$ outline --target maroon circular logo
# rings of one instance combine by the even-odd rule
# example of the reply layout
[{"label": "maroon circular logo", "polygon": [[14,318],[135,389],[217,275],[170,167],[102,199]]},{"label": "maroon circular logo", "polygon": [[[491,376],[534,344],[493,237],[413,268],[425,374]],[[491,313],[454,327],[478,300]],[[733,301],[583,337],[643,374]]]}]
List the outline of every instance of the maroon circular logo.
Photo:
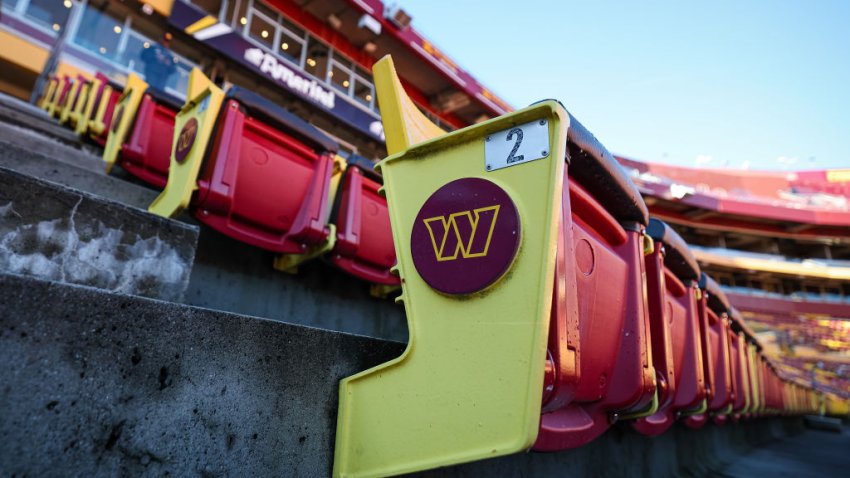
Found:
[{"label": "maroon circular logo", "polygon": [[514,203],[503,189],[490,181],[478,178],[464,178],[447,183],[431,195],[420,209],[413,226],[411,238],[411,252],[416,269],[428,285],[443,293],[455,295],[469,294],[483,290],[501,278],[510,267],[517,253],[521,235],[519,215]]},{"label": "maroon circular logo", "polygon": [[184,125],[177,139],[174,153],[176,161],[181,164],[185,161],[195,141],[198,127],[198,121],[193,117],[188,120]]},{"label": "maroon circular logo", "polygon": [[118,108],[113,117],[112,126],[112,133],[117,133],[121,121],[123,116],[124,110],[124,104],[118,106]]}]

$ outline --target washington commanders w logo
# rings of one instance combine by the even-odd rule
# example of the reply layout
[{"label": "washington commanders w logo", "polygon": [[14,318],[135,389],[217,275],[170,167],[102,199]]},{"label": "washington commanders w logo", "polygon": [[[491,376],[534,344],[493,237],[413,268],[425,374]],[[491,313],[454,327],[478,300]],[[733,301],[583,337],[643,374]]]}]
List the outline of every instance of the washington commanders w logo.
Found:
[{"label": "washington commanders w logo", "polygon": [[423,221],[429,233],[436,258],[438,262],[455,260],[459,258],[466,258],[485,257],[488,252],[499,211],[501,205],[496,205],[450,214],[448,219],[444,216],[438,216],[425,219]]}]

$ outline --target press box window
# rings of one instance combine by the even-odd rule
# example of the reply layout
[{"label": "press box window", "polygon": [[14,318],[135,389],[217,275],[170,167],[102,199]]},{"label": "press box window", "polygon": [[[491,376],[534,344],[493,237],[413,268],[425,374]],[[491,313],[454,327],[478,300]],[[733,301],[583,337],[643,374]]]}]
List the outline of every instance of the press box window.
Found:
[{"label": "press box window", "polygon": [[351,84],[351,74],[350,70],[338,62],[333,60],[331,69],[328,74],[328,78],[333,86],[343,94],[348,95]]},{"label": "press box window", "polygon": [[329,48],[319,41],[312,37],[309,37],[309,42],[304,67],[305,71],[318,78],[324,79],[326,76],[327,68],[328,64]]},{"label": "press box window", "polygon": [[273,21],[265,16],[264,14],[254,11],[251,16],[249,31],[248,30],[249,36],[264,45],[270,48],[273,48],[275,37],[275,29]]}]

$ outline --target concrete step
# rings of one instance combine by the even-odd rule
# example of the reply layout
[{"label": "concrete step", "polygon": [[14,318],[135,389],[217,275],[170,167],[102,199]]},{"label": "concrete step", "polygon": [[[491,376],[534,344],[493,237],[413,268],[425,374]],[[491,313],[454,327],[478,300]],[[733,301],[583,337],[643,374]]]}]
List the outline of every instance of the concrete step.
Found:
[{"label": "concrete step", "polygon": [[[157,191],[104,174],[101,158],[93,158],[96,162],[96,168],[84,161],[79,161],[75,158],[69,158],[60,152],[49,155],[36,146],[46,144],[38,135],[33,138],[19,137],[10,142],[5,141],[2,134],[5,125],[0,124],[0,166],[36,178],[52,182],[139,209],[146,209],[158,195]],[[68,148],[62,145],[57,145],[62,148]]]},{"label": "concrete step", "polygon": [[82,148],[82,141],[72,130],[60,124],[55,118],[44,115],[40,115],[29,111],[25,111],[15,106],[11,106],[0,101],[0,121],[44,134],[55,140],[78,148]]},{"label": "concrete step", "polygon": [[[272,266],[274,255],[231,239],[213,230],[203,227],[188,214],[182,214],[178,220],[201,228],[194,265],[185,296],[185,303],[219,310],[280,320],[294,321],[302,324],[397,341],[407,341],[407,327],[403,308],[386,299],[376,299],[369,296],[369,284],[319,261],[303,265],[295,276],[274,270]],[[112,201],[145,210],[158,194],[156,190],[113,176],[105,176],[100,157],[89,156],[34,132],[2,135],[13,127],[0,122],[0,166],[37,178],[54,182]]]},{"label": "concrete step", "polygon": [[47,119],[50,118],[46,111],[33,104],[2,92],[0,92],[0,104],[4,105],[8,107],[33,116]]},{"label": "concrete step", "polygon": [[[332,468],[339,380],[400,355],[404,344],[107,292],[100,289],[51,282],[9,274],[0,274],[0,373],[0,471],[19,476],[79,476],[328,476]],[[525,453],[426,472],[419,476],[682,476],[711,476],[712,467],[732,460],[755,445],[802,431],[800,420],[767,419],[694,430],[679,426],[654,439],[636,434],[627,424],[619,424],[599,439],[580,449],[550,454]]]},{"label": "concrete step", "polygon": [[177,301],[181,300],[187,287],[195,254],[198,234],[197,227],[155,216],[143,211],[56,184],[36,179],[8,169],[0,168],[0,270],[65,282],[89,285],[120,292]]},{"label": "concrete step", "polygon": [[81,168],[96,172],[100,172],[104,170],[103,162],[100,155],[100,151],[96,150],[95,146],[83,145],[78,148],[59,141],[39,132],[0,121],[0,142],[16,145],[29,151],[52,159],[69,163]]}]

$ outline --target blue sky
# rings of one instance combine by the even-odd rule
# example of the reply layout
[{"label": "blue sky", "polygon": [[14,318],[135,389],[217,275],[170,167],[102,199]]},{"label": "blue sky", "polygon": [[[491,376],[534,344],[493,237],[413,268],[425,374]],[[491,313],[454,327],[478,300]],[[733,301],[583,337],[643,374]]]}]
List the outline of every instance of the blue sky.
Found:
[{"label": "blue sky", "polygon": [[652,1],[525,1],[403,0],[399,4],[413,16],[413,26],[490,89],[517,108],[543,98],[557,98],[614,153],[642,160],[694,166],[786,170],[850,167],[850,0],[656,2]]}]

